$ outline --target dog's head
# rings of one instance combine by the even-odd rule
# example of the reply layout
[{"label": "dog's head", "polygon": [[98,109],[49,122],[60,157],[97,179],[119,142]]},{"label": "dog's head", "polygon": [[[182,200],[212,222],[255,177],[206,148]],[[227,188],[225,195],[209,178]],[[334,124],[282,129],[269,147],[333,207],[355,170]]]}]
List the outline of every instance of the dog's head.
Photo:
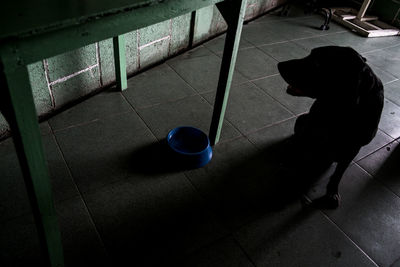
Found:
[{"label": "dog's head", "polygon": [[327,46],[313,49],[307,57],[300,59],[296,59],[278,63],[278,69],[282,77],[289,85],[287,89],[288,94],[296,96],[304,96],[314,98],[326,98],[324,97],[334,98],[345,95],[350,98],[357,97],[359,94],[358,89],[362,74],[365,70],[366,60],[353,49],[349,47]]}]

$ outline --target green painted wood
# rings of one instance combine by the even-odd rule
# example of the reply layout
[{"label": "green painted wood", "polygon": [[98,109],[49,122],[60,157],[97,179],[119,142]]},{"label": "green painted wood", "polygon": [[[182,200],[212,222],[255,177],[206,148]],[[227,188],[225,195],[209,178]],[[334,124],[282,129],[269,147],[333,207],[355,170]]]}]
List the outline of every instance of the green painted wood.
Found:
[{"label": "green painted wood", "polygon": [[[110,11],[95,15],[83,13],[82,16],[75,17],[71,22],[61,22],[55,25],[43,26],[36,28],[33,31],[27,22],[24,23],[25,28],[21,26],[21,33],[17,32],[12,32],[4,34],[0,34],[0,54],[18,54],[19,62],[10,62],[6,63],[10,68],[14,66],[25,65],[91,44],[103,40],[173,18],[182,15],[186,14],[198,9],[221,2],[222,0],[166,0],[162,1],[156,0],[142,0],[138,1],[132,1],[134,5],[127,8],[122,5],[118,7],[119,1],[106,1],[109,2],[116,2],[116,7]],[[9,18],[5,25],[12,25],[14,21],[20,20],[20,17],[15,17],[5,16]],[[2,7],[1,14],[6,14],[7,8]],[[44,13],[41,11],[34,15],[39,19],[41,18],[36,15]],[[28,8],[24,8],[24,12],[30,12]],[[0,31],[4,31],[7,27],[1,27]],[[37,2],[33,1],[36,5],[40,6]],[[126,2],[129,0],[120,0]],[[24,3],[29,1],[25,0]]]},{"label": "green painted wood", "polygon": [[[175,5],[175,9],[166,9],[162,13],[178,12],[183,9],[187,9],[187,13],[204,6],[214,4],[219,1],[205,0],[182,0],[178,1],[172,0],[100,0],[92,1],[70,0],[38,0],[34,1],[28,0],[21,0],[17,1],[3,1],[0,13],[0,25],[8,25],[0,29],[0,39],[11,37],[33,35],[60,29],[71,26],[84,23],[88,21],[98,20],[109,16],[113,16],[120,13],[127,13],[148,7],[152,8],[157,5],[168,6]],[[155,16],[163,15],[154,13]]]},{"label": "green painted wood", "polygon": [[8,72],[6,66],[2,65],[0,68],[1,84],[1,109],[9,123],[12,131],[13,137],[25,183],[32,210],[37,227],[40,242],[43,247],[44,259],[46,259],[49,266],[63,266],[63,252],[60,232],[53,200],[48,170],[42,146],[37,117],[32,95],[27,68],[25,66],[15,70]]},{"label": "green painted wood", "polygon": [[210,129],[209,136],[211,144],[214,145],[219,141],[227,104],[235,66],[240,39],[246,7],[246,0],[234,0],[236,1],[224,2],[216,5],[229,26],[228,27],[225,43],[219,78],[212,119]]},{"label": "green painted wood", "polygon": [[118,35],[120,36],[113,37],[114,59],[115,72],[117,87],[118,90],[122,91],[126,89],[127,89],[127,78],[126,63],[125,48],[125,40],[124,35]]}]

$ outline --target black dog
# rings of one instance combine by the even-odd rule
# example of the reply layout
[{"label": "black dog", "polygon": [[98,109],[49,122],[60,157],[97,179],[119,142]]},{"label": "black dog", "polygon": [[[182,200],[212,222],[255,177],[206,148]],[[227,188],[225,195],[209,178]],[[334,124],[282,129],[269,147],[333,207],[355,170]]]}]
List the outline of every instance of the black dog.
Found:
[{"label": "black dog", "polygon": [[366,63],[366,60],[353,49],[349,47],[328,46],[313,49],[310,55],[304,58],[279,63],[278,68],[281,75],[288,84],[287,93],[294,96],[303,96],[316,99],[308,113],[301,115],[296,120],[293,139],[300,144],[299,148],[313,154],[314,158],[320,162],[324,160],[330,164],[337,162],[335,172],[330,178],[325,196],[313,201],[315,205],[325,208],[338,208],[340,197],[338,191],[340,181],[345,171],[362,146],[368,144],[376,134],[383,106],[383,86],[380,80]]}]

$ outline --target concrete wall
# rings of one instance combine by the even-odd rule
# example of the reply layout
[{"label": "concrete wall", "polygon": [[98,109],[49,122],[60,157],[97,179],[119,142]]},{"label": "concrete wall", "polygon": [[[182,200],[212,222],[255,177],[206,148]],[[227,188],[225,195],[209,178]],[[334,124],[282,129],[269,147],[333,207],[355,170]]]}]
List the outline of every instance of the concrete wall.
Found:
[{"label": "concrete wall", "polygon": [[[37,112],[39,116],[48,115],[68,104],[99,89],[115,82],[115,76],[112,43],[112,38],[76,50],[37,62],[28,66]],[[189,48],[189,35],[191,20],[191,13],[135,31],[126,34],[127,71],[130,76],[141,70]],[[193,44],[198,44],[226,30],[226,24],[216,7],[211,6],[196,11]],[[249,20],[287,1],[285,0],[248,0],[245,19]],[[8,135],[8,125],[0,113],[0,139]]]},{"label": "concrete wall", "polygon": [[400,27],[400,0],[373,0],[370,6],[369,13],[373,14],[379,17],[379,19],[397,27]]}]

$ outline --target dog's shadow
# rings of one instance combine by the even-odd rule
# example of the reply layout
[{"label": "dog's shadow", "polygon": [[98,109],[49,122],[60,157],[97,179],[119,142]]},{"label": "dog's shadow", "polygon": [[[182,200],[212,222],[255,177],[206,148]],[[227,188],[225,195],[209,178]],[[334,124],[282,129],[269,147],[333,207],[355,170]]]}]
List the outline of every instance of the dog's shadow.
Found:
[{"label": "dog's shadow", "polygon": [[261,148],[244,159],[238,160],[223,174],[226,179],[219,186],[215,191],[215,195],[223,194],[226,204],[223,206],[232,207],[237,213],[238,207],[244,211],[250,208],[263,212],[268,211],[278,211],[293,203],[303,199],[303,195],[314,185],[330,166],[327,162],[322,162],[318,160],[318,155],[308,155],[308,151],[304,151],[302,146],[300,146],[291,138],[280,141]]},{"label": "dog's shadow", "polygon": [[[227,155],[223,145],[214,147],[214,158],[209,164],[202,168],[193,170],[186,168],[176,161],[165,141],[157,142],[143,147],[135,151],[130,158],[132,163],[129,171],[149,176],[165,175],[184,171],[198,189],[213,206],[222,208],[224,212],[245,213],[256,211],[276,211],[295,201],[299,200],[315,181],[319,174],[325,168],[317,167],[313,161],[312,166],[306,166],[293,141],[290,137],[257,149],[253,149],[243,157],[235,154]],[[315,169],[322,170],[317,173]]]}]

